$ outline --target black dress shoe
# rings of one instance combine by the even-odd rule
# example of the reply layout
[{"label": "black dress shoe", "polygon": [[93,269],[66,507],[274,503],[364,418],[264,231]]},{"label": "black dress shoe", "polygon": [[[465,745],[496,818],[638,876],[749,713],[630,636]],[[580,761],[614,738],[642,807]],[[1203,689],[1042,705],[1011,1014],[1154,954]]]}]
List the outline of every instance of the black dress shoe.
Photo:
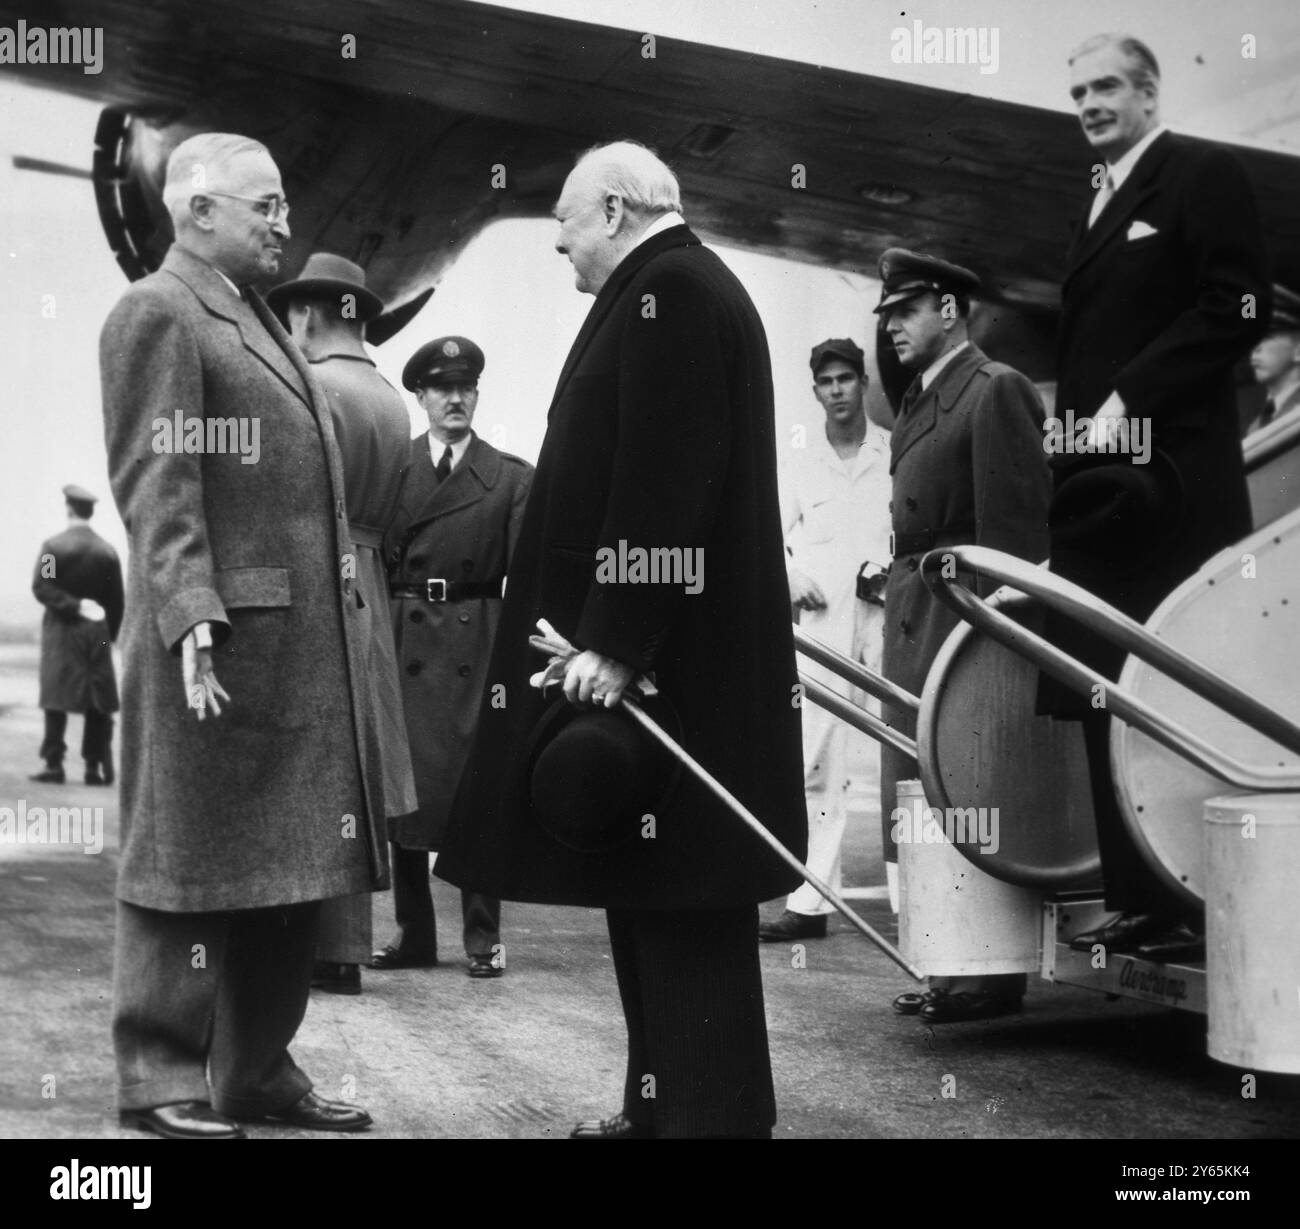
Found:
[{"label": "black dress shoe", "polygon": [[206,1102],[188,1101],[139,1110],[122,1110],[118,1116],[121,1124],[156,1134],[165,1138],[196,1139],[224,1139],[245,1138],[245,1133],[234,1123],[218,1114]]},{"label": "black dress shoe", "polygon": [[428,956],[412,955],[403,952],[398,948],[391,944],[373,952],[369,964],[371,969],[386,970],[405,968],[432,968],[438,965],[436,953]]},{"label": "black dress shoe", "polygon": [[312,1092],[308,1092],[294,1104],[275,1114],[269,1114],[254,1120],[268,1125],[296,1127],[313,1130],[346,1131],[359,1131],[371,1125],[373,1119],[365,1110],[349,1104],[327,1100]]},{"label": "black dress shoe", "polygon": [[924,992],[905,992],[894,999],[892,1005],[895,1011],[903,1015],[917,1015],[928,1004],[944,996],[947,992],[942,990],[930,989]]},{"label": "black dress shoe", "polygon": [[471,955],[468,959],[467,974],[472,978],[496,978],[502,976],[504,972],[504,968],[493,963],[493,957],[485,955]]},{"label": "black dress shoe", "polygon": [[1184,923],[1180,923],[1163,934],[1156,936],[1139,945],[1136,950],[1138,955],[1144,958],[1161,962],[1181,960],[1204,960],[1206,955],[1205,937]]},{"label": "black dress shoe", "polygon": [[106,786],[111,784],[111,777],[107,775],[102,775],[96,766],[88,766],[84,778],[84,783],[89,786]]},{"label": "black dress shoe", "polygon": [[760,924],[758,933],[761,941],[766,942],[796,940],[810,938],[825,938],[827,931],[827,915],[805,915],[796,913],[787,909],[774,921]]},{"label": "black dress shoe", "polygon": [[65,771],[61,766],[52,766],[40,773],[31,775],[29,779],[35,782],[43,783],[64,784],[66,780]]},{"label": "black dress shoe", "polygon": [[937,996],[919,1010],[919,1018],[925,1023],[941,1023],[964,1022],[998,1017],[1020,1011],[1023,1003],[1019,996],[1008,996],[981,991],[947,993]]},{"label": "black dress shoe", "polygon": [[313,966],[311,986],[329,993],[345,995],[359,995],[362,989],[360,965],[356,963],[344,963],[316,961]]},{"label": "black dress shoe", "polygon": [[640,1139],[653,1138],[650,1130],[633,1122],[622,1113],[618,1113],[607,1119],[579,1122],[571,1132],[569,1138],[574,1139]]},{"label": "black dress shoe", "polygon": [[1173,923],[1170,919],[1153,914],[1125,913],[1093,931],[1080,933],[1070,940],[1071,950],[1088,952],[1097,944],[1112,950],[1122,951],[1129,950],[1138,943],[1168,930]]}]

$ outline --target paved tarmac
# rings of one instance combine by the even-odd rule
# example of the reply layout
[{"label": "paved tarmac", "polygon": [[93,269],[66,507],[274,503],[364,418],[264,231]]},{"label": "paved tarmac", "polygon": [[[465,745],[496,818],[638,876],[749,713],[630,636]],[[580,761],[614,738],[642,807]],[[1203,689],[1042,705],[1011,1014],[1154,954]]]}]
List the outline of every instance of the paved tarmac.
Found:
[{"label": "paved tarmac", "polygon": [[[838,917],[827,940],[807,943],[805,968],[785,946],[765,945],[762,954],[779,1113],[776,1138],[967,1138],[1262,1139],[1300,1136],[1300,1077],[1259,1076],[1254,1099],[1242,1097],[1242,1073],[1206,1058],[1204,1019],[1130,1001],[1117,1001],[1033,979],[1023,1014],[998,1020],[937,1028],[895,1015],[889,1002],[910,980]],[[315,992],[293,1053],[324,1094],[354,1100],[372,1110],[376,1127],[362,1138],[558,1138],[579,1118],[602,1116],[618,1108],[625,1041],[602,912],[507,903],[503,928],[509,968],[499,981],[468,980],[455,942],[459,909],[455,888],[434,880],[446,964],[432,970],[364,971],[364,994],[349,998]],[[0,646],[0,806],[103,806],[104,850],[0,843],[0,1137],[109,1139],[137,1135],[118,1126],[109,1031],[117,790],[33,784],[42,720],[36,707],[35,647]],[[846,878],[860,885],[879,877],[876,834],[859,821],[846,844]],[[861,903],[866,919],[892,939],[897,927],[879,899]],[[391,897],[376,897],[376,936],[386,938],[391,924]],[[259,1137],[306,1135],[253,1127]],[[69,741],[80,738],[80,720],[72,718]]]}]

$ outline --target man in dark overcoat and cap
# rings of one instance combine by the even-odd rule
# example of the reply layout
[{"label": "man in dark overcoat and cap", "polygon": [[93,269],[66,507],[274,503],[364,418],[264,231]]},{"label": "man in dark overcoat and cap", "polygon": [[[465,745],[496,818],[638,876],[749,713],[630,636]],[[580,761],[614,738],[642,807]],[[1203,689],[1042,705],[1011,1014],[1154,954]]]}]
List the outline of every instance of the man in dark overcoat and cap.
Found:
[{"label": "man in dark overcoat and cap", "polygon": [[[268,291],[267,303],[284,322],[324,389],[343,465],[349,525],[355,549],[352,569],[369,626],[371,652],[366,677],[379,740],[386,819],[391,822],[416,809],[415,786],[406,739],[382,545],[384,533],[395,515],[408,451],[410,420],[400,394],[380,374],[365,348],[364,326],[383,312],[383,300],[366,286],[363,268],[331,252],[312,253],[297,278]],[[372,894],[365,893],[322,903],[313,985],[332,993],[361,993],[361,965],[369,959],[372,946]]]},{"label": "man in dark overcoat and cap", "polygon": [[39,703],[44,712],[44,736],[40,750],[46,768],[31,778],[39,782],[64,783],[63,764],[68,713],[84,715],[82,746],[86,785],[109,785],[115,780],[111,748],[113,715],[120,705],[111,649],[123,619],[124,599],[122,573],[117,553],[89,524],[98,497],[82,487],[71,483],[63,488],[69,522],[67,528],[41,545],[33,579],[33,593],[43,605]]},{"label": "man in dark overcoat and cap", "polygon": [[[415,392],[430,428],[406,444],[406,479],[387,539],[394,621],[406,722],[416,774],[418,810],[390,827],[397,936],[372,956],[371,967],[381,969],[435,965],[438,960],[437,927],[429,880],[428,851],[438,851],[474,732],[500,612],[502,588],[519,531],[533,469],[528,463],[487,443],[472,429],[486,357],[472,339],[449,335],[421,345],[403,368],[403,386]],[[462,890],[462,938],[471,978],[499,978],[508,964],[500,933],[500,899],[468,888]]]},{"label": "man in dark overcoat and cap", "polygon": [[[970,301],[980,282],[972,271],[932,256],[889,248],[880,258],[881,300],[876,310],[901,364],[915,375],[901,402],[891,441],[893,558],[886,593],[883,671],[887,678],[919,697],[933,661],[960,617],[931,593],[919,570],[920,559],[931,550],[963,544],[991,547],[1037,562],[1046,559],[1050,479],[1043,439],[1044,408],[1033,384],[1015,369],[989,359],[967,336]],[[929,992],[900,994],[894,1009],[934,1023],[983,1019],[1019,1009],[1026,982],[1023,973],[932,979]],[[897,803],[897,781],[920,776],[916,761],[893,748],[882,747],[882,808],[887,862],[898,860],[891,822]],[[916,714],[885,706],[890,725],[915,738]]]},{"label": "man in dark overcoat and cap", "polygon": [[[776,1120],[756,932],[757,903],[787,893],[799,879],[690,773],[638,773],[656,746],[616,708],[639,674],[653,676],[661,707],[689,751],[802,859],[807,844],[797,683],[778,500],[770,362],[762,323],[743,286],[683,222],[676,178],[643,146],[620,141],[588,152],[569,175],[555,207],[559,251],[571,259],[579,291],[596,296],[559,378],[512,569],[472,751],[435,872],[458,884],[510,899],[604,908],[629,1037],[621,1113],[576,1127],[576,1139],[769,1135]],[[566,662],[561,698],[529,688],[529,676],[547,663],[527,642],[542,618],[580,651]]]}]

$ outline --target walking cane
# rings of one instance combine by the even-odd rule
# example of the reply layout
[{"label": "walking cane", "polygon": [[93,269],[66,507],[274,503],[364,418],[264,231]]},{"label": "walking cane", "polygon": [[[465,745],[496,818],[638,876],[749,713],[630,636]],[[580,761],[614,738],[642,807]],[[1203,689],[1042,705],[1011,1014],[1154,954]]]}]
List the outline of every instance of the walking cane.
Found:
[{"label": "walking cane", "polygon": [[[926,977],[892,945],[853,910],[844,899],[790,853],[770,831],[720,782],[669,735],[628,693],[619,702],[624,711],[689,770],[761,840],[832,905],[862,934],[918,982]],[[552,655],[547,669],[531,677],[530,683],[542,689],[563,677],[560,668],[578,651],[542,618],[537,625],[543,635],[530,637],[530,646]],[[654,687],[643,678],[637,682],[649,695],[654,693]]]}]

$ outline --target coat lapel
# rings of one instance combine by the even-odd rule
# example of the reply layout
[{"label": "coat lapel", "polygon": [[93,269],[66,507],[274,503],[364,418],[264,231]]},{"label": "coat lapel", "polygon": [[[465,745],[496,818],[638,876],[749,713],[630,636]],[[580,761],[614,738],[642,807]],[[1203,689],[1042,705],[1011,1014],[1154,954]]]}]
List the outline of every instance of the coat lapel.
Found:
[{"label": "coat lapel", "polygon": [[496,484],[500,470],[500,458],[475,434],[465,453],[445,481],[438,484],[426,434],[413,439],[411,460],[401,502],[404,518],[408,520],[408,530],[478,502]]},{"label": "coat lapel", "polygon": [[945,413],[951,409],[975,373],[988,358],[972,342],[951,359],[931,384],[900,417],[892,432],[890,474],[895,471],[903,455],[922,439],[936,429],[940,413]]},{"label": "coat lapel", "polygon": [[238,331],[243,346],[319,417],[319,407],[315,405],[311,390],[312,383],[307,366],[285,331],[255,291],[249,291],[247,301],[236,297],[214,268],[185,249],[173,244],[161,267],[183,281],[202,303],[209,313],[228,322]]},{"label": "coat lapel", "polygon": [[697,245],[701,242],[686,225],[672,227],[652,237],[632,250],[615,269],[597,296],[570,350],[557,382],[551,405],[553,409],[573,372],[594,335],[631,277],[651,259],[664,251],[681,246]]},{"label": "coat lapel", "polygon": [[1139,159],[1138,163],[1122,186],[1107,204],[1093,226],[1088,229],[1086,211],[1083,217],[1068,259],[1066,282],[1097,253],[1142,204],[1156,192],[1158,174],[1173,148],[1172,133],[1166,132],[1156,139]]}]

